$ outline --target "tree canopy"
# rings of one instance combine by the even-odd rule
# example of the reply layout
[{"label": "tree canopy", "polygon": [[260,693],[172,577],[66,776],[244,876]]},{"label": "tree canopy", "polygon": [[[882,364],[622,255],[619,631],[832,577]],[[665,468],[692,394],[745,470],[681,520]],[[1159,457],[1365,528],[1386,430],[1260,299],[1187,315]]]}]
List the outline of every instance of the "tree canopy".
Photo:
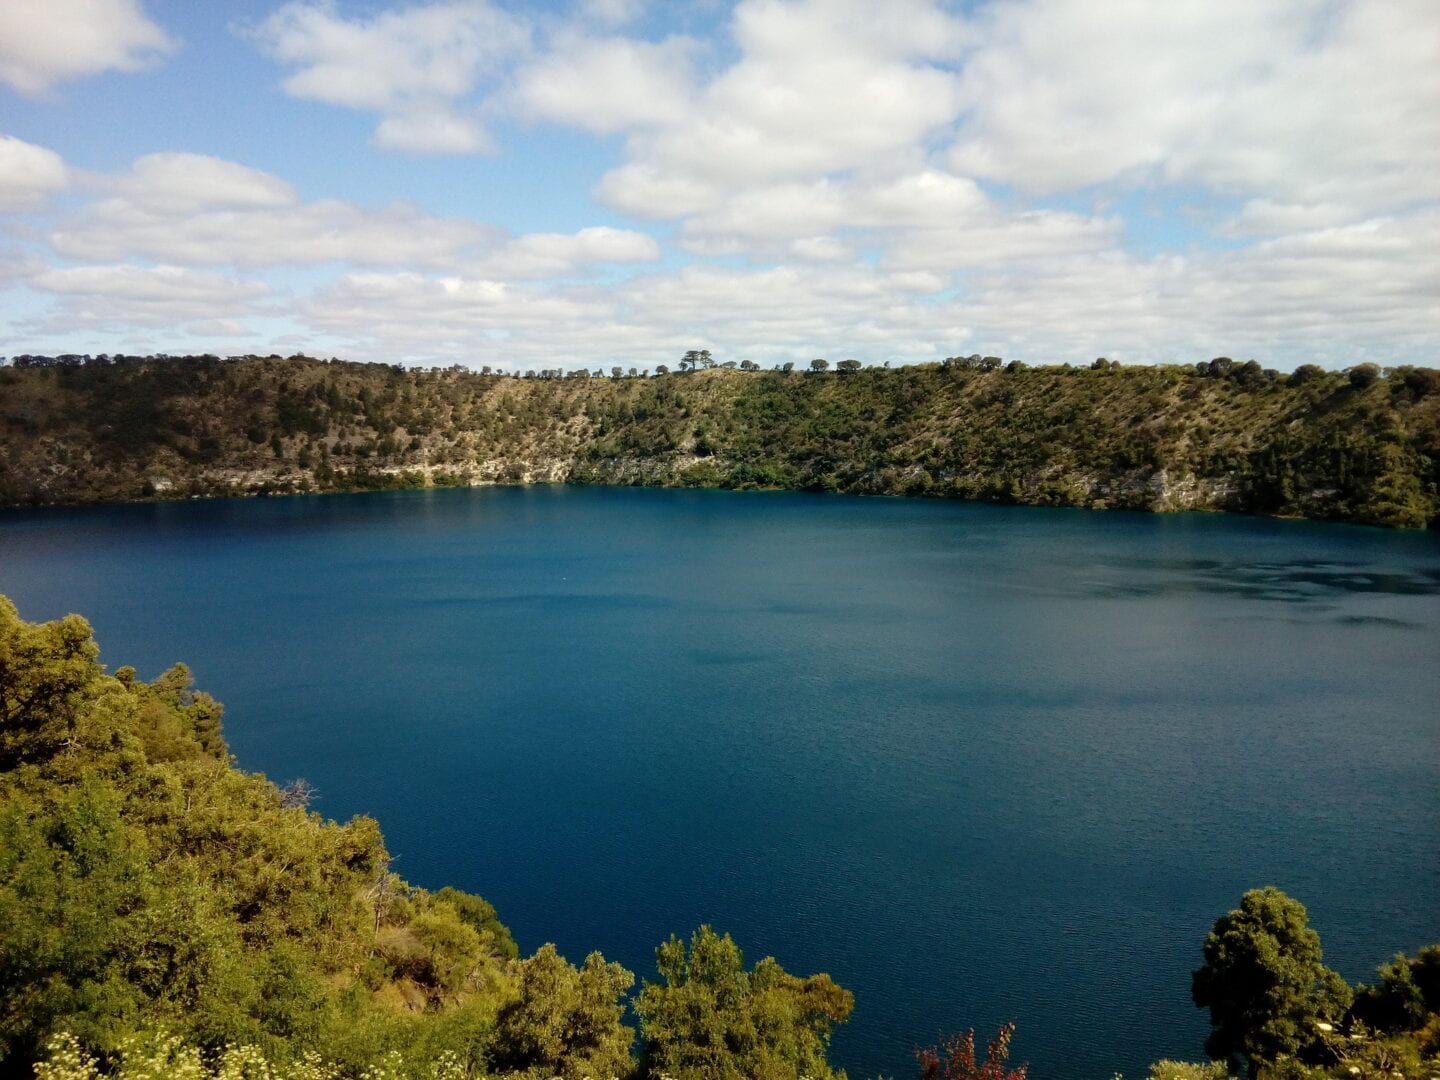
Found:
[{"label": "tree canopy", "polygon": [[1244,893],[1239,907],[1217,919],[1203,946],[1205,964],[1193,973],[1192,992],[1196,1005],[1210,1010],[1212,1029],[1205,1051],[1213,1058],[1245,1062],[1252,1077],[1262,1065],[1283,1056],[1293,1056],[1316,1043],[1318,1022],[1339,1022],[1352,1000],[1350,988],[1338,974],[1323,964],[1319,934],[1309,927],[1305,906],[1271,885]]},{"label": "tree canopy", "polygon": [[645,1067],[650,1075],[662,1075],[681,1080],[774,1080],[804,1076],[821,1080],[835,1075],[825,1058],[833,1026],[847,1020],[854,1006],[853,995],[822,974],[801,979],[786,972],[775,959],[768,956],[746,971],[742,952],[728,934],[719,935],[710,926],[701,926],[686,943],[674,935],[655,951],[661,983],[646,982],[635,1004],[645,1045]]}]

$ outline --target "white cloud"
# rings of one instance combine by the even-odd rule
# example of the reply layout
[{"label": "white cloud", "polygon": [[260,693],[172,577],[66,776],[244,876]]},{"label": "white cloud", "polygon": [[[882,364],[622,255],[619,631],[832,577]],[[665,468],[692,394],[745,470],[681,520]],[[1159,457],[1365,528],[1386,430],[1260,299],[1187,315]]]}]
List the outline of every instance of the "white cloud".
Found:
[{"label": "white cloud", "polygon": [[457,113],[443,107],[412,108],[383,118],[376,130],[373,143],[380,148],[418,154],[471,154],[489,151],[493,148],[489,135],[477,119]]},{"label": "white cloud", "polygon": [[1336,226],[1351,220],[1354,216],[1353,208],[1339,204],[1301,204],[1278,202],[1270,199],[1258,198],[1248,200],[1237,214],[1222,226],[1224,234],[1232,237],[1271,236],[1297,233]]},{"label": "white cloud", "polygon": [[[1109,247],[1120,239],[1123,221],[1059,211],[1012,210],[994,201],[974,182],[933,168],[902,176],[779,184],[745,189],[717,208],[692,215],[680,229],[684,249],[696,254],[777,258],[787,252],[800,257],[834,258],[839,243],[836,233],[881,249],[886,266],[941,270]],[[831,243],[817,245],[817,239],[829,235]]]},{"label": "white cloud", "polygon": [[1264,242],[1237,252],[1214,251],[1143,259],[1117,251],[1048,261],[1020,276],[1000,268],[973,279],[959,309],[966,321],[1022,358],[1078,361],[1098,354],[1130,361],[1191,361],[1221,354],[1255,359],[1282,368],[1310,361],[1339,366],[1369,360],[1385,363],[1425,361],[1440,330],[1440,209],[1404,218],[1387,218]]},{"label": "white cloud", "polygon": [[377,210],[363,209],[341,200],[323,200],[281,209],[209,210],[180,215],[118,199],[100,201],[51,233],[53,248],[66,257],[84,259],[150,258],[191,265],[296,266],[338,261],[372,265],[444,266],[472,256],[477,248],[489,246],[499,230],[474,221],[431,217],[402,202]]},{"label": "white cloud", "polygon": [[264,281],[239,279],[223,274],[172,266],[90,265],[50,269],[29,279],[30,287],[60,296],[61,306],[57,316],[45,321],[47,325],[122,327],[141,326],[166,327],[190,321],[232,317],[236,314],[257,310],[257,302],[269,297],[272,291]]},{"label": "white cloud", "polygon": [[300,69],[282,83],[286,92],[294,96],[381,114],[376,145],[420,153],[468,153],[488,148],[489,141],[477,119],[454,103],[469,96],[483,79],[494,75],[529,43],[529,30],[521,20],[484,0],[457,0],[382,12],[369,19],[349,20],[337,14],[333,3],[296,0],[275,12],[255,29],[254,36],[272,58]]},{"label": "white cloud", "polygon": [[[339,200],[300,201],[292,187],[273,175],[229,161],[195,154],[161,153],[139,158],[128,173],[113,177],[90,175],[88,185],[102,196],[51,230],[50,243],[62,257],[88,261],[142,259],[192,266],[296,267],[336,262],[356,266],[424,268],[506,279],[564,278],[596,264],[656,262],[662,257],[658,241],[643,233],[603,226],[582,229],[572,234],[540,233],[508,237],[500,227],[475,220],[431,216],[404,202],[381,208],[364,208]],[[7,146],[0,141],[0,161]]]},{"label": "white cloud", "polygon": [[[298,312],[313,330],[355,343],[372,356],[443,358],[462,358],[474,364],[524,359],[545,367],[579,358],[577,327],[590,327],[592,343],[608,331],[610,310],[605,301],[485,279],[437,278],[410,273],[349,273],[299,303]],[[568,343],[546,357],[543,342],[555,343],[568,338]],[[526,340],[517,350],[511,337],[521,334]]]},{"label": "white cloud", "polygon": [[960,172],[1050,193],[1111,182],[1203,185],[1217,191],[1293,204],[1348,203],[1354,216],[1435,197],[1434,177],[1440,165],[1440,23],[1431,0],[1282,0],[1260,4],[1178,0],[1158,6],[1134,0],[1097,6],[1087,0],[1025,0],[988,6],[976,20],[983,43],[965,62],[963,81],[966,114],[950,163]]},{"label": "white cloud", "polygon": [[563,33],[544,57],[515,73],[514,103],[524,116],[567,124],[600,134],[609,134],[633,128],[684,122],[691,104],[692,55],[697,43],[685,38],[671,38],[659,44],[622,38],[592,38]]},{"label": "white cloud", "polygon": [[885,252],[882,261],[886,266],[946,270],[989,264],[1028,263],[1038,259],[1059,258],[1077,252],[1113,251],[1124,225],[1117,219],[1101,219],[1054,211],[1031,211],[1008,216],[997,215],[957,227],[902,230]]},{"label": "white cloud", "polygon": [[51,194],[65,189],[69,183],[69,174],[63,159],[52,150],[25,142],[12,136],[0,135],[0,212],[33,210],[42,206]]},{"label": "white cloud", "polygon": [[759,269],[699,265],[636,275],[615,287],[518,285],[493,279],[396,274],[352,274],[302,300],[300,312],[315,334],[340,336],[358,356],[452,359],[512,368],[672,363],[688,348],[706,347],[722,358],[770,362],[851,355],[868,362],[920,360],[979,350],[1034,362],[1087,362],[1099,354],[1136,362],[1190,362],[1223,353],[1286,368],[1311,360],[1338,366],[1369,359],[1387,363],[1422,360],[1440,328],[1440,215],[1439,211],[1267,241],[1242,251],[1139,257],[1112,249],[1059,255],[1024,265],[993,261],[964,273],[958,291],[949,272],[816,262]]},{"label": "white cloud", "polygon": [[244,322],[234,319],[204,319],[185,325],[184,332],[192,337],[207,338],[245,338],[253,336],[253,330]]},{"label": "white cloud", "polygon": [[641,233],[607,227],[591,227],[572,234],[528,234],[514,239],[470,271],[500,278],[540,279],[568,276],[581,267],[604,263],[638,263],[657,262],[661,257],[660,245],[651,237]]},{"label": "white cloud", "polygon": [[761,272],[693,266],[678,271],[634,276],[617,288],[519,286],[486,279],[428,277],[414,274],[350,274],[301,303],[301,314],[315,331],[343,336],[357,355],[454,359],[515,369],[573,366],[674,364],[687,348],[711,347],[721,359],[799,360],[823,353],[934,356],[937,338],[926,337],[935,321],[925,298],[944,285],[935,274],[893,274],[863,267],[832,267],[820,271],[779,268]]},{"label": "white cloud", "polygon": [[496,227],[470,220],[429,216],[404,202],[369,210],[341,200],[300,201],[287,183],[269,174],[222,159],[191,154],[163,153],[140,158],[129,173],[113,179],[99,178],[95,184],[110,195],[88,206],[52,231],[51,244],[64,257],[86,260],[117,260],[137,257],[185,265],[283,266],[306,265],[336,261],[374,265],[450,266],[493,248],[503,234]]},{"label": "white cloud", "polygon": [[1254,193],[1305,205],[1347,203],[1358,217],[1440,197],[1435,178],[1440,172],[1440,18],[1429,0],[1357,1],[1324,9],[1298,29],[1262,77],[1240,82],[1193,146],[1179,146],[1167,170],[1182,180],[1194,180],[1221,191]]},{"label": "white cloud", "polygon": [[136,160],[129,175],[117,179],[112,187],[128,201],[145,209],[179,213],[208,208],[259,209],[292,206],[298,201],[293,187],[277,177],[237,163],[205,155],[179,152],[165,152],[146,155]]},{"label": "white cloud", "polygon": [[41,96],[57,83],[110,70],[135,71],[175,49],[175,44],[163,30],[147,18],[137,0],[6,0],[0,7],[0,80],[26,96]]},{"label": "white cloud", "polygon": [[[559,124],[604,137],[595,153],[620,152],[593,194],[615,211],[668,225],[660,241],[607,215],[611,226],[523,235],[466,216],[440,217],[403,201],[367,206],[338,199],[302,199],[284,179],[232,162],[190,153],[149,154],[117,177],[81,173],[44,148],[0,138],[0,208],[43,211],[43,226],[17,217],[7,225],[9,278],[53,297],[56,335],[75,325],[157,328],[173,327],[218,336],[277,325],[303,347],[386,360],[431,358],[519,367],[671,363],[688,348],[708,347],[722,358],[916,360],[978,350],[1028,360],[1191,360],[1226,353],[1272,364],[1433,361],[1440,320],[1440,26],[1428,0],[1178,0],[1160,7],[1139,1],[1003,0],[964,7],[935,0],[739,0],[728,24],[731,42],[646,37],[630,0],[581,0],[543,16],[478,0],[354,8],[311,0],[286,4],[253,34],[288,69],[291,94],[376,114],[375,146],[412,152],[472,153],[487,148],[496,120]],[[509,178],[530,182],[524,138],[498,148],[516,159]],[[582,219],[589,206],[556,206],[555,220]]]},{"label": "white cloud", "polygon": [[677,217],[715,205],[728,193],[748,184],[812,180],[832,173],[915,157],[925,141],[954,120],[960,103],[958,78],[935,61],[956,54],[964,38],[962,25],[927,0],[910,0],[879,6],[855,0],[741,0],[732,23],[741,58],[707,85],[685,117],[656,131],[633,133],[627,147],[628,163],[606,175],[597,192],[601,200],[615,208],[646,217]]}]

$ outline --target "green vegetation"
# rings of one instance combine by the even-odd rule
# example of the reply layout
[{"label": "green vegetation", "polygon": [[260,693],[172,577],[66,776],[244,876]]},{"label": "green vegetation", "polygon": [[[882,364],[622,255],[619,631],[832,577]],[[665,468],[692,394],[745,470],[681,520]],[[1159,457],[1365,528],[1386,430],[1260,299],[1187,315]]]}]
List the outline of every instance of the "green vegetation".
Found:
[{"label": "green vegetation", "polygon": [[565,482],[821,490],[1095,507],[1228,510],[1422,528],[1440,521],[1440,371],[1362,364],[1340,373],[1305,364],[1290,376],[1222,358],[1194,366],[1124,367],[1106,360],[1085,368],[1033,367],[980,356],[891,369],[816,360],[775,370],[717,364],[703,349],[683,356],[675,373],[542,373],[511,377],[456,368],[425,370],[294,357],[20,358],[0,371],[0,505],[489,483]]},{"label": "green vegetation", "polygon": [[1256,1075],[1261,1063],[1297,1054],[1315,1038],[1318,1024],[1340,1022],[1351,1002],[1352,992],[1337,973],[1323,965],[1319,935],[1308,926],[1306,908],[1275,887],[1246,892],[1239,908],[1219,919],[1204,943],[1205,965],[1194,973],[1192,992],[1196,1005],[1210,1009],[1213,1029],[1205,1050],[1213,1058],[1247,1062],[1251,1078]]},{"label": "green vegetation", "polygon": [[[486,1076],[530,1079],[632,1076],[635,1031],[621,1022],[634,975],[595,952],[577,969],[547,945],[525,960],[488,902],[450,887],[429,893],[394,876],[376,822],[365,817],[336,825],[307,810],[305,785],[283,788],[233,767],[220,732],[221,706],[190,688],[189,672],[179,665],[146,684],[129,667],[105,674],[88,624],[78,616],[30,625],[0,596],[0,995],[0,1076],[26,1076],[49,1053],[51,1079],[91,1076],[91,1061],[127,1077],[202,1076],[210,1065],[227,1077],[257,1077],[263,1060],[288,1078]],[[711,1008],[724,1040],[703,1050],[715,1073],[676,1068],[676,1076],[827,1077],[828,1026],[849,1016],[850,996],[824,976],[796,979],[767,957],[747,973],[732,942],[702,927],[696,942],[722,941],[730,962]],[[682,1044],[706,1033],[677,1026],[672,940],[658,950],[665,986],[646,986],[637,1004],[646,1056],[669,1062],[700,1051]]]},{"label": "green vegetation", "polygon": [[673,936],[657,950],[657,964],[664,983],[647,983],[635,1004],[645,1032],[645,1061],[648,1072],[681,1080],[781,1080],[801,1076],[824,1080],[835,1076],[824,1058],[832,1026],[848,1019],[853,1007],[853,995],[835,984],[827,974],[800,979],[786,973],[771,957],[761,960],[752,971],[745,971],[742,954],[728,934],[722,937],[703,925],[687,944]]},{"label": "green vegetation", "polygon": [[1239,907],[1219,918],[1204,943],[1204,965],[1193,973],[1192,992],[1196,1005],[1210,1010],[1212,1031],[1205,1050],[1216,1061],[1200,1064],[1161,1062],[1151,1068],[1151,1080],[1224,1080],[1230,1068],[1243,1068],[1250,1080],[1401,1080],[1440,1075],[1440,946],[1425,947],[1414,959],[1401,954],[1379,968],[1380,985],[1352,988],[1323,963],[1319,935],[1309,927],[1305,907],[1273,886],[1245,892]]},{"label": "green vegetation", "polygon": [[[548,944],[526,959],[484,899],[449,888],[428,892],[395,877],[375,821],[328,822],[308,809],[305,785],[278,786],[234,767],[220,732],[221,706],[193,688],[182,664],[146,684],[125,666],[106,675],[88,624],[78,616],[32,625],[0,599],[0,1076],[63,1080],[448,1080],[613,1077],[631,1080],[844,1080],[826,1059],[831,1030],[850,1016],[854,997],[825,975],[794,977],[769,957],[748,968],[735,941],[703,925],[686,941],[673,936],[656,950],[658,977],[629,999],[635,976],[594,952],[577,968]],[[1440,1075],[1440,944],[1382,964],[1377,985],[1351,988],[1322,963],[1320,942],[1301,905],[1273,887],[1248,892],[1208,935],[1192,992],[1212,1016],[1211,1063],[1158,1062],[1150,1080],[1225,1080],[1234,1066],[1256,1080],[1411,1080]],[[1006,1024],[977,1060],[974,1031],[918,1053],[920,1080],[1026,1080],[1026,1067],[1008,1064],[1014,1024]],[[638,1059],[635,1030],[625,1024],[627,1002],[638,1019]]]}]

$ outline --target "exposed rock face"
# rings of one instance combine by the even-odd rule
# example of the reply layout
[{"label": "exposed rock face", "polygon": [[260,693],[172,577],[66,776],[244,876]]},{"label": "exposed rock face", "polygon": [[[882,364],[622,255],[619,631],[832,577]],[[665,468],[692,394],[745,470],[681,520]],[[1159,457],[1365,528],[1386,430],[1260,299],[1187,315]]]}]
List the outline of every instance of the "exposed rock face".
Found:
[{"label": "exposed rock face", "polygon": [[1155,511],[1210,510],[1228,509],[1234,506],[1237,493],[1236,485],[1227,477],[1207,477],[1202,479],[1191,474],[1172,474],[1170,470],[1161,467],[1145,483],[1150,496],[1148,508]]}]

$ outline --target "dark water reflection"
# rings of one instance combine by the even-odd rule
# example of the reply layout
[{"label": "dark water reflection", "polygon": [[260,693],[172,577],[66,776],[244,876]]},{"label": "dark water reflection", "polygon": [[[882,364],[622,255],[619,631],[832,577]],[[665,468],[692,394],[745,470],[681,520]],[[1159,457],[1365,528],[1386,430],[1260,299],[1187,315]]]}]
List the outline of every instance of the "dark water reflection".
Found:
[{"label": "dark water reflection", "polygon": [[593,947],[649,976],[656,942],[705,920],[732,931],[753,958],[772,952],[794,971],[828,970],[858,994],[856,1017],[834,1046],[853,1077],[910,1073],[912,1047],[953,1029],[1019,1021],[1015,1050],[1041,1078],[1137,1076],[1157,1057],[1199,1057],[1206,1024],[1187,996],[1205,929],[1249,887],[1274,882],[1306,902],[1332,962],[1354,980],[1392,953],[1440,939],[1440,545],[1434,536],[1213,516],[1162,517],[800,496],[557,488],[428,492],[0,514],[0,587],[32,619],[78,610],[92,618],[110,664],[133,662],[149,675],[181,657],[228,707],[227,731],[242,766],[315,783],[327,814],[375,813],[411,881],[469,887],[494,900],[527,950],[553,939],[576,961]]}]

